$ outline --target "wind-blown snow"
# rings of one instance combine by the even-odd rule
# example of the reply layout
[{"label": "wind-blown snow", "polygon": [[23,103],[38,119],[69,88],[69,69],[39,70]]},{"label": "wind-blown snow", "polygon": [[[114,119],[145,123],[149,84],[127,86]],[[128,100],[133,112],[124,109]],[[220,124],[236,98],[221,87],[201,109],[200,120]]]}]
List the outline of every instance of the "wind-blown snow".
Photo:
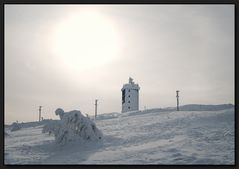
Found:
[{"label": "wind-blown snow", "polygon": [[156,109],[134,112],[122,113],[114,113],[107,115],[100,115],[95,122],[97,126],[103,133],[103,138],[99,141],[86,141],[80,144],[75,142],[62,146],[55,143],[54,136],[42,132],[43,125],[24,128],[18,131],[12,132],[7,128],[5,129],[9,136],[5,137],[5,164],[170,164],[234,164],[235,147],[234,124],[234,109],[230,108],[225,110],[209,111],[173,111],[160,109]]}]

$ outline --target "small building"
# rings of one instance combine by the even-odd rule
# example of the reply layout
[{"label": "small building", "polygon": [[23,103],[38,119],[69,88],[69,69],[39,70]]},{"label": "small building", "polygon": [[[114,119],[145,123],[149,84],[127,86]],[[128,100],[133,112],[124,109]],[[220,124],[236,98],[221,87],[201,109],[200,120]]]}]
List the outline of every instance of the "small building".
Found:
[{"label": "small building", "polygon": [[130,76],[129,79],[129,83],[123,85],[123,88],[121,89],[122,93],[122,113],[130,111],[139,110],[139,89],[140,89],[139,85],[134,83],[132,78]]}]

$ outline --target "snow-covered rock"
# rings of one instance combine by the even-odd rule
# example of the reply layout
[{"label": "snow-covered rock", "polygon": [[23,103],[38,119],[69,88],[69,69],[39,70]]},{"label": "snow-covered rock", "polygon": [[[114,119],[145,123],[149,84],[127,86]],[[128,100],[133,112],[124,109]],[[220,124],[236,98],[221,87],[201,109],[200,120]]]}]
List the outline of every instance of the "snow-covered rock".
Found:
[{"label": "snow-covered rock", "polygon": [[86,141],[90,141],[97,140],[101,139],[103,135],[101,131],[97,128],[95,124],[90,118],[83,116],[81,112],[76,110],[65,113],[62,109],[58,109],[54,112],[62,117],[60,121],[56,122],[50,123],[43,128],[44,132],[49,132],[49,135],[52,131],[53,132],[55,137],[56,142],[63,145],[67,143],[67,142],[76,141],[81,141],[79,142]]},{"label": "snow-covered rock", "polygon": [[20,124],[15,122],[11,125],[11,129],[12,133],[14,131],[20,130],[22,128]]}]

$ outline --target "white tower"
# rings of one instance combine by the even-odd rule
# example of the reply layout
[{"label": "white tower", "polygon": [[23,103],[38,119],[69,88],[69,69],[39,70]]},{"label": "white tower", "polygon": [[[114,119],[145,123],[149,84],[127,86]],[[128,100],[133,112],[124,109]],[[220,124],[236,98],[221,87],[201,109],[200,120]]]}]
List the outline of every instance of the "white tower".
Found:
[{"label": "white tower", "polygon": [[139,110],[139,89],[140,89],[139,85],[134,83],[132,78],[130,76],[129,78],[129,82],[128,84],[124,84],[122,90],[121,88],[122,94],[122,113],[135,110]]}]

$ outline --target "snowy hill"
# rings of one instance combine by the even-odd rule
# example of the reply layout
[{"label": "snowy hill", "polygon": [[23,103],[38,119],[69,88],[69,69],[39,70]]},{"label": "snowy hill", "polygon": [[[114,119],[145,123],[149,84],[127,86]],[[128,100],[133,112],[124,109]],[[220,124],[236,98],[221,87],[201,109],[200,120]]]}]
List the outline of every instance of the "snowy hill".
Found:
[{"label": "snowy hill", "polygon": [[234,118],[234,108],[227,107],[222,110],[215,109],[210,111],[201,110],[179,111],[160,109],[154,109],[142,111],[138,111],[123,113],[115,113],[99,115],[95,122],[97,127],[103,132],[103,138],[99,141],[91,141],[79,144],[75,142],[62,146],[56,144],[54,137],[42,132],[43,124],[35,125],[28,125],[28,127],[24,127],[20,130],[12,132],[7,128],[4,129],[8,136],[5,135],[5,164],[170,164],[235,164],[234,153],[235,153],[234,140],[234,127],[235,123]]},{"label": "snowy hill", "polygon": [[215,111],[228,109],[233,108],[235,107],[231,104],[227,104],[213,105],[204,105],[194,104],[190,104],[188,105],[180,106],[180,110],[185,111]]}]

